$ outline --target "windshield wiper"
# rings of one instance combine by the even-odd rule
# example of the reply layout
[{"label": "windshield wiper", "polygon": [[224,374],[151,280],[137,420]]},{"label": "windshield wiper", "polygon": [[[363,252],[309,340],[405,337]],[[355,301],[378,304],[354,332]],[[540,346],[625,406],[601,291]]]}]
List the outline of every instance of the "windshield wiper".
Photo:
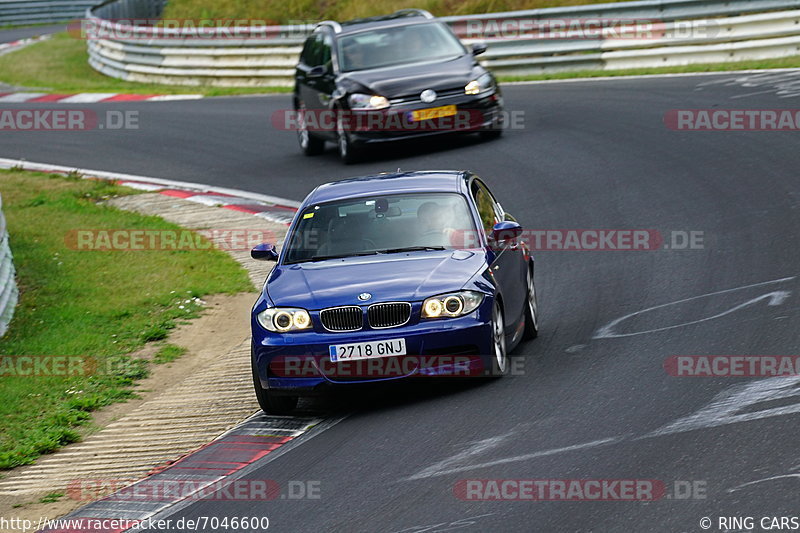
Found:
[{"label": "windshield wiper", "polygon": [[308,262],[313,262],[351,257],[365,256],[420,251],[441,251],[447,249],[443,246],[413,246],[409,247],[395,248],[388,249],[359,252],[345,254],[325,255],[312,256],[312,258],[295,261],[286,262],[286,264],[292,264]]},{"label": "windshield wiper", "polygon": [[359,252],[343,254],[327,255],[323,255],[313,256],[309,259],[303,261],[301,262],[316,261],[320,261],[332,259],[337,259],[351,257],[361,256],[376,255],[382,252],[376,251],[368,251],[364,252]]},{"label": "windshield wiper", "polygon": [[384,253],[388,254],[395,253],[411,252],[418,251],[438,251],[445,250],[445,246],[412,246],[408,247],[405,247],[380,250],[380,253]]}]

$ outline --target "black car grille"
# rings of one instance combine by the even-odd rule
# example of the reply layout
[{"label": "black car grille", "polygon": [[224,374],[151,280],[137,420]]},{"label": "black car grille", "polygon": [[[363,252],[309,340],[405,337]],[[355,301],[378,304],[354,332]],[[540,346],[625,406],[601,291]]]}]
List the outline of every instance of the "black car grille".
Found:
[{"label": "black car grille", "polygon": [[[417,93],[404,95],[391,99],[390,101],[392,105],[421,103],[420,94],[422,93]],[[437,90],[437,100],[457,96],[465,96],[464,87],[444,90]],[[436,100],[434,102],[427,105],[436,105]]]},{"label": "black car grille", "polygon": [[341,307],[325,309],[320,312],[320,318],[322,323],[325,328],[331,331],[352,331],[361,329],[363,325],[363,317],[362,308],[355,306]]},{"label": "black car grille", "polygon": [[371,328],[385,328],[399,326],[405,324],[409,320],[411,312],[411,305],[406,302],[397,302],[393,303],[381,303],[371,305],[368,309],[368,319]]}]

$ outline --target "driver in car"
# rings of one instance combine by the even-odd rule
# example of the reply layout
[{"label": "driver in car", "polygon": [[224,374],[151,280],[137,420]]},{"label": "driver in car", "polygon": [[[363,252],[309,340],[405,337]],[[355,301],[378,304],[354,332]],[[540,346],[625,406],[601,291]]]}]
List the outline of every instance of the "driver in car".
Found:
[{"label": "driver in car", "polygon": [[366,60],[363,47],[357,43],[351,41],[346,44],[343,50],[344,58],[347,70],[357,70],[365,68],[366,64]]},{"label": "driver in car", "polygon": [[451,239],[456,231],[452,226],[452,214],[450,209],[435,202],[425,202],[417,209],[417,216],[420,234],[425,241],[424,245],[443,246],[447,247],[452,245]]},{"label": "driver in car", "polygon": [[421,32],[412,28],[405,30],[403,41],[402,52],[404,56],[412,59],[416,59],[424,56],[430,46],[431,47],[432,43],[425,43],[425,37],[428,37],[427,32]]}]

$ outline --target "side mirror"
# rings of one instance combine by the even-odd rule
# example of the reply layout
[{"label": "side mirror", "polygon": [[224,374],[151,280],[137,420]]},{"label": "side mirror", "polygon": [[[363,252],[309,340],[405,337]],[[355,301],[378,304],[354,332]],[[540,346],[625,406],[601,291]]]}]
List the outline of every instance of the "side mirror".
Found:
[{"label": "side mirror", "polygon": [[475,56],[482,54],[487,50],[487,46],[486,43],[480,42],[476,43],[473,43],[471,46],[472,51],[472,55]]},{"label": "side mirror", "polygon": [[500,242],[513,240],[520,237],[523,231],[521,226],[519,223],[512,221],[501,221],[493,226],[493,235],[495,242]]},{"label": "side mirror", "polygon": [[320,65],[321,66],[316,66],[309,70],[307,76],[309,78],[317,78],[321,77],[326,73],[326,69],[324,66]]},{"label": "side mirror", "polygon": [[251,257],[256,260],[271,261],[277,261],[279,256],[276,250],[274,245],[269,243],[261,243],[252,248],[251,253]]}]

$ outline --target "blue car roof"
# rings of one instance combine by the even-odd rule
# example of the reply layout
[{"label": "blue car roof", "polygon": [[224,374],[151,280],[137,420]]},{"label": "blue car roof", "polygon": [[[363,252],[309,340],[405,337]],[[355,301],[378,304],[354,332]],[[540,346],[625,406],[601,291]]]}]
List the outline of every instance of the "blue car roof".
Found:
[{"label": "blue car roof", "polygon": [[397,172],[351,178],[328,183],[320,186],[310,193],[303,206],[368,195],[383,195],[414,192],[460,192],[466,171],[415,171],[413,172]]}]

